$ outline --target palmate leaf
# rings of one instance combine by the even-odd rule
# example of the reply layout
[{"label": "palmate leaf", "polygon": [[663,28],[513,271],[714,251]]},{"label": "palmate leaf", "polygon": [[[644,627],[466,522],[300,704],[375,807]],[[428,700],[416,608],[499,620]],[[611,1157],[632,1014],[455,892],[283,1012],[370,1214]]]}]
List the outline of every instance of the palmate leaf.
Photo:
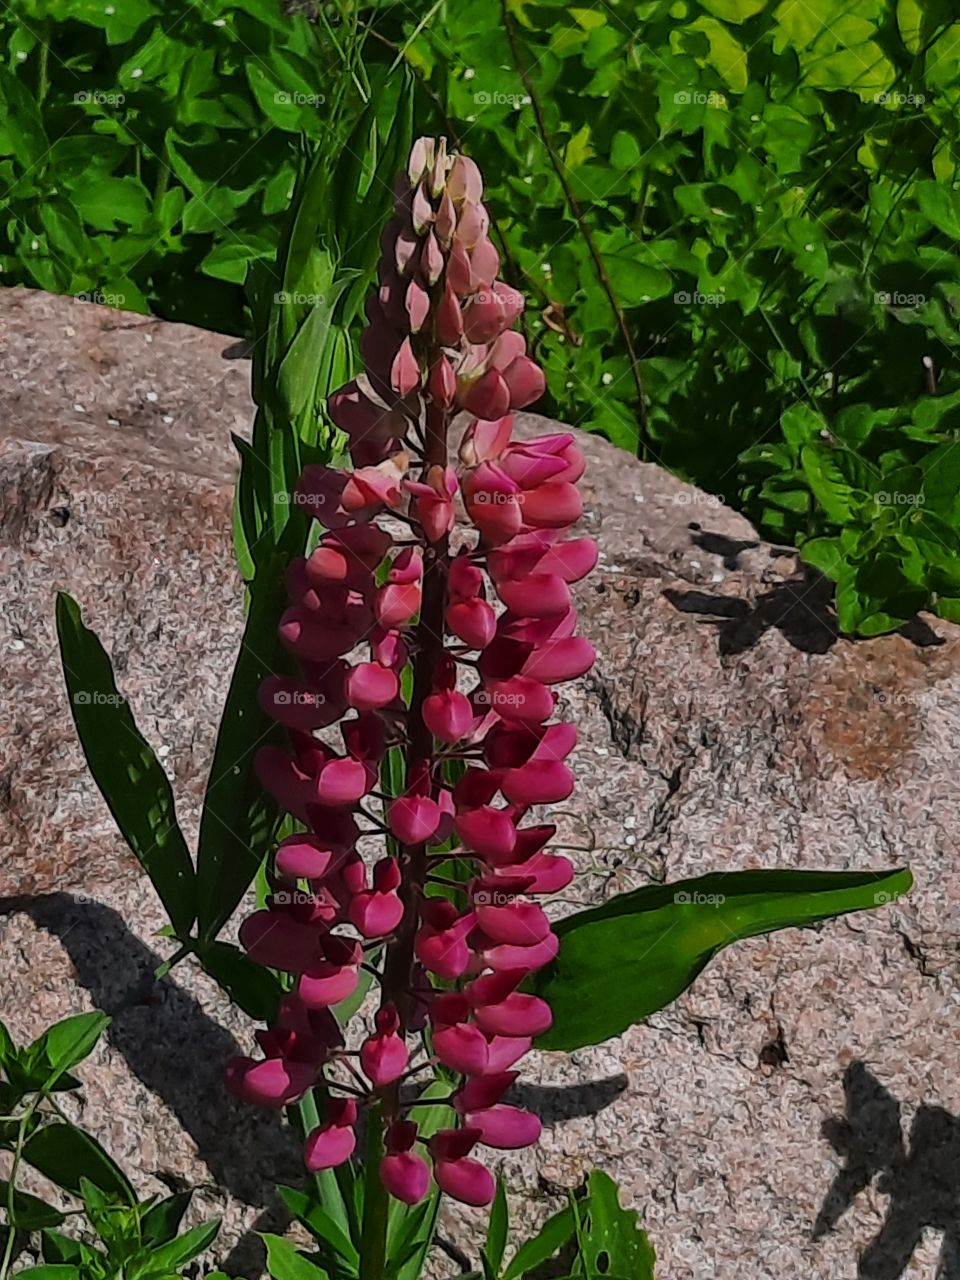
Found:
[{"label": "palmate leaf", "polygon": [[905,893],[913,882],[909,870],[886,872],[747,871],[716,874],[663,886],[651,886],[617,897],[599,907],[567,917],[555,928],[561,942],[558,959],[534,979],[533,989],[550,1003],[554,1020],[551,1029],[536,1041],[538,1049],[568,1050],[604,1042],[674,1001],[695,979],[712,957],[732,942],[784,928],[807,925],[852,911],[883,905]]}]

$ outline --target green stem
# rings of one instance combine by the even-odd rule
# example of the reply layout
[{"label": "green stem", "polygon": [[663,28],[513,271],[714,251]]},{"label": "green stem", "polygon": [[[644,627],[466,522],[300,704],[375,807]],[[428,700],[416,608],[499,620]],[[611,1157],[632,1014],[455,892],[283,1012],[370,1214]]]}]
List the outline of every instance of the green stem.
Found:
[{"label": "green stem", "polygon": [[363,1222],[361,1239],[359,1280],[382,1280],[386,1263],[388,1214],[388,1204],[387,1193],[380,1177],[379,1169],[384,1149],[382,1107],[378,1104],[368,1113],[367,1143],[365,1161],[365,1184]]},{"label": "green stem", "polygon": [[15,1210],[16,1180],[26,1136],[27,1128],[39,1104],[41,1095],[37,1095],[21,1116],[18,1129],[17,1138],[10,1171],[8,1176],[6,1201],[7,1235],[2,1260],[0,1264],[0,1280],[6,1280],[13,1260],[14,1243],[17,1233],[15,1222]]}]

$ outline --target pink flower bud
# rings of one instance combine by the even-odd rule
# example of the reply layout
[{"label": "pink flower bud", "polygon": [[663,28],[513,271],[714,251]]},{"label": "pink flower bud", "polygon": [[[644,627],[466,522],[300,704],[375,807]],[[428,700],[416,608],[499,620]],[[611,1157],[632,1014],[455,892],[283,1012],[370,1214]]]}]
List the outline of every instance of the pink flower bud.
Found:
[{"label": "pink flower bud", "polygon": [[329,1099],[327,1105],[327,1122],[312,1131],[306,1139],[304,1153],[306,1167],[311,1172],[317,1172],[343,1164],[352,1154],[356,1145],[356,1136],[353,1128],[357,1119],[356,1103],[351,1099]]},{"label": "pink flower bud", "polygon": [[225,1075],[228,1088],[242,1102],[278,1110],[300,1098],[313,1084],[316,1078],[316,1069],[306,1063],[287,1061],[278,1057],[257,1061],[247,1058],[234,1058],[227,1065]]},{"label": "pink flower bud", "polygon": [[409,1062],[409,1055],[405,1042],[398,1033],[400,1025],[396,1010],[391,1003],[378,1010],[375,1021],[376,1032],[364,1041],[360,1051],[361,1067],[374,1086],[379,1088],[400,1078],[406,1070]]},{"label": "pink flower bud", "polygon": [[429,1167],[424,1159],[412,1151],[417,1135],[417,1124],[407,1121],[395,1121],[388,1130],[386,1137],[386,1154],[380,1163],[380,1174],[382,1182],[390,1195],[408,1205],[414,1205],[423,1199],[429,1187],[430,1177]]}]

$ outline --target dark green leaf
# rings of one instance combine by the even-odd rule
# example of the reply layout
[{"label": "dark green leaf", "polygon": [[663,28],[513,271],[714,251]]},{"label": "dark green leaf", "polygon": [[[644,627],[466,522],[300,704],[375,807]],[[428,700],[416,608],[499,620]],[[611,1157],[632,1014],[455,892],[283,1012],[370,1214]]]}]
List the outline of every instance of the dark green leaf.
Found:
[{"label": "dark green leaf", "polygon": [[54,1123],[38,1129],[24,1144],[22,1158],[57,1185],[76,1194],[80,1193],[82,1179],[86,1178],[106,1194],[129,1204],[136,1204],[136,1196],[130,1183],[120,1169],[94,1138],[67,1123]]},{"label": "dark green leaf", "polygon": [[678,998],[719,950],[735,941],[784,928],[810,924],[851,911],[879,906],[904,894],[913,882],[909,872],[822,872],[769,870],[720,873],[663,886],[651,886],[615,898],[599,907],[569,916],[556,927],[562,944],[557,961],[535,978],[534,989],[550,1003],[554,1026],[536,1041],[539,1048],[570,1050],[608,1040]]},{"label": "dark green leaf", "polygon": [[124,838],[150,878],[169,915],[179,938],[186,938],[195,918],[196,902],[193,865],[177,821],[172,791],[168,778],[135,723],[126,699],[117,691],[110,660],[95,634],[83,624],[79,606],[62,592],[57,597],[57,630],[70,707],[89,768]]}]

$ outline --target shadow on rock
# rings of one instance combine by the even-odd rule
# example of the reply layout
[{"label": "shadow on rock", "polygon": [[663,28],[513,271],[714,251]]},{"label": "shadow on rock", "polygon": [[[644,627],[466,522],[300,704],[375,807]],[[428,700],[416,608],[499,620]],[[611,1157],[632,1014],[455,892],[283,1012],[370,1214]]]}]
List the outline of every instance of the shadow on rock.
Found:
[{"label": "shadow on rock", "polygon": [[511,1101],[532,1111],[539,1116],[547,1127],[577,1118],[596,1115],[614,1102],[626,1089],[629,1083],[626,1075],[619,1073],[606,1079],[565,1086],[540,1086],[529,1084],[518,1084],[511,1091]]},{"label": "shadow on rock", "polygon": [[891,1198],[885,1221],[859,1257],[858,1280],[897,1280],[906,1273],[913,1255],[927,1228],[944,1233],[936,1280],[960,1280],[960,1120],[940,1107],[921,1105],[914,1117],[906,1145],[901,1128],[901,1105],[861,1062],[853,1062],[844,1073],[845,1117],[826,1120],[822,1132],[844,1162],[827,1194],[813,1228],[814,1240],[828,1234],[862,1191],[875,1182],[877,1191]]},{"label": "shadow on rock", "polygon": [[[284,1231],[291,1218],[275,1199],[274,1183],[302,1180],[302,1166],[297,1136],[282,1124],[278,1115],[235,1104],[222,1083],[224,1063],[241,1049],[231,1032],[214,1022],[195,999],[169,976],[153,983],[150,976],[162,959],[128,930],[120,914],[105,905],[59,893],[0,902],[1,913],[23,912],[44,930],[58,938],[72,961],[78,983],[89,992],[95,1005],[114,1016],[106,1035],[113,1048],[123,1056],[133,1074],[175,1114],[217,1184],[238,1201],[263,1208],[256,1230]],[[259,1274],[262,1260],[261,1242],[248,1234],[223,1264],[229,1274]],[[170,1173],[162,1168],[146,1171],[168,1182]]]},{"label": "shadow on rock", "polygon": [[719,653],[723,656],[736,656],[754,647],[768,630],[777,629],[794,648],[806,653],[825,654],[839,637],[833,606],[833,584],[811,571],[805,571],[795,578],[775,585],[752,601],[695,590],[681,591],[671,588],[664,589],[664,596],[681,612],[700,615],[717,629]]}]

